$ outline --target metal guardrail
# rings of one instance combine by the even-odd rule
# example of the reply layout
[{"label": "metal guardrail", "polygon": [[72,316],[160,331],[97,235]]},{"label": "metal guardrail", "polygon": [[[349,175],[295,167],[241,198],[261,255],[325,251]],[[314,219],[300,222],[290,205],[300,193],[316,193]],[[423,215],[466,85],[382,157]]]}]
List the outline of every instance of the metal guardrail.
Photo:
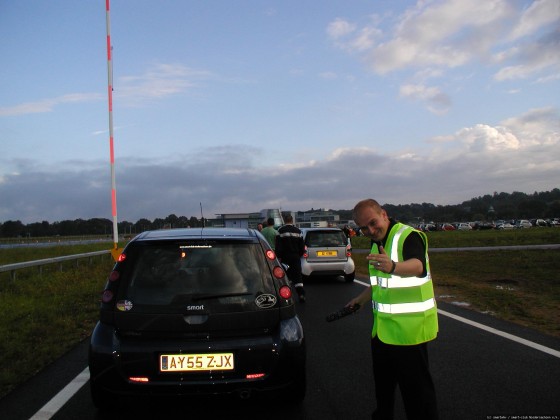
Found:
[{"label": "metal guardrail", "polygon": [[16,271],[20,269],[34,267],[39,267],[42,271],[42,266],[46,265],[60,263],[62,268],[62,262],[76,260],[76,265],[80,259],[93,257],[111,253],[111,250],[101,250],[103,251],[98,251],[79,254],[75,254],[66,256],[56,257],[32,261],[9,264],[0,266],[0,272],[10,272],[11,280],[15,280],[16,276]]},{"label": "metal guardrail", "polygon": [[[428,253],[449,252],[479,251],[493,251],[506,250],[510,251],[515,250],[547,249],[560,249],[560,244],[543,244],[541,245],[521,245],[499,246],[481,246],[467,247],[445,248],[430,248]],[[369,253],[370,249],[360,248],[353,248],[352,252],[357,254],[364,253]]]},{"label": "metal guardrail", "polygon": [[[106,254],[110,254],[112,250],[102,250],[93,252],[57,257],[32,261],[9,264],[0,266],[0,273],[5,272],[10,272],[12,280],[15,280],[16,276],[16,271],[20,269],[38,266],[40,269],[44,265],[60,263],[67,261],[75,260],[78,265],[78,259],[89,258]],[[512,250],[535,249],[556,249],[560,248],[560,244],[546,244],[542,245],[524,245],[504,246],[482,247],[438,248],[434,248],[430,249],[430,253],[439,252],[479,251],[500,250]],[[354,253],[369,253],[368,249],[355,248],[351,251]]]}]

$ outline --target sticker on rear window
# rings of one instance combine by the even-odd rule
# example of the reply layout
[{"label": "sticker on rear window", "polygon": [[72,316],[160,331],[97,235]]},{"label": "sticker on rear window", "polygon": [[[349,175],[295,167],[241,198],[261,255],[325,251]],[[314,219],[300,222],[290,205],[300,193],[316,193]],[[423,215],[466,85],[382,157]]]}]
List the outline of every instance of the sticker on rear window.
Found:
[{"label": "sticker on rear window", "polygon": [[127,300],[122,300],[117,302],[117,309],[121,311],[128,311],[132,309],[133,305],[131,301]]},{"label": "sticker on rear window", "polygon": [[270,294],[263,294],[258,296],[255,300],[255,304],[260,308],[268,308],[273,307],[276,303],[277,300],[275,296]]}]

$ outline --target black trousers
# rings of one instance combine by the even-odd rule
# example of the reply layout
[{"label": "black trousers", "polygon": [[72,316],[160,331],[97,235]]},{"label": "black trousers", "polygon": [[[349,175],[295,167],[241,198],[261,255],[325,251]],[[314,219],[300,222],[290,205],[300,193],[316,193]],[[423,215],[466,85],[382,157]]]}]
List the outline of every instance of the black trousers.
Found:
[{"label": "black trousers", "polygon": [[429,369],[427,343],[416,345],[406,346],[385,344],[376,336],[371,341],[375,389],[377,408],[371,419],[381,419],[386,420],[393,419],[396,389],[397,384],[401,392],[408,420],[437,420],[438,416],[435,389]]},{"label": "black trousers", "polygon": [[289,279],[294,285],[298,284],[303,285],[302,281],[301,262],[299,255],[289,255],[282,258],[282,262],[289,266],[287,273]]}]

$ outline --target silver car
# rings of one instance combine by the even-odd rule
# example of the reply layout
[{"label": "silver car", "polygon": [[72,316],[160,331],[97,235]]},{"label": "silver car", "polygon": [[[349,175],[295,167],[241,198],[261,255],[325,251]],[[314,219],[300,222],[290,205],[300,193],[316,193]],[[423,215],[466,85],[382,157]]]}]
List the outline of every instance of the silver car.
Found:
[{"label": "silver car", "polygon": [[305,252],[301,259],[302,273],[303,277],[310,276],[344,276],[345,282],[353,282],[355,275],[355,265],[351,255],[351,246],[350,241],[341,229],[337,228],[301,228],[305,245]]}]

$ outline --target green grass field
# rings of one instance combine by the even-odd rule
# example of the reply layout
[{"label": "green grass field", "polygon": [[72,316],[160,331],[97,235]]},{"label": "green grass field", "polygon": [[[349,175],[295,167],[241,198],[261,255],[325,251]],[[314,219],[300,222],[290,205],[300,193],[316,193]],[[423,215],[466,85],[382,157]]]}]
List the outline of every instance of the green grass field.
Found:
[{"label": "green grass field", "polygon": [[[0,397],[4,395],[89,336],[97,320],[101,293],[114,261],[108,255],[90,260],[81,260],[78,266],[72,261],[64,263],[62,272],[58,264],[45,266],[41,272],[36,268],[18,270],[16,279],[12,280],[9,273],[0,273]],[[491,313],[497,317],[536,329],[546,334],[560,337],[560,272],[556,265],[560,255],[560,250],[541,251],[511,251],[430,253],[430,259],[435,289],[438,300],[469,303],[472,309]],[[469,246],[487,246],[560,243],[560,228],[537,228],[515,231],[428,232],[430,248],[449,248]],[[85,245],[0,249],[0,265],[110,249],[110,242]],[[358,275],[368,276],[365,254],[354,253]],[[353,248],[369,248],[368,238],[353,238]]]}]

